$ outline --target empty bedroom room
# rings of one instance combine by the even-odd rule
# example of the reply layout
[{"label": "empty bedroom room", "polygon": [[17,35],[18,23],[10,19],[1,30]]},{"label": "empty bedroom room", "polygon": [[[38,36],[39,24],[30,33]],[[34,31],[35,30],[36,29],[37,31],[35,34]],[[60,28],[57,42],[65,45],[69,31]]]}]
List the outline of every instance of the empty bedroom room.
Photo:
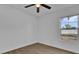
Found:
[{"label": "empty bedroom room", "polygon": [[79,52],[79,43],[78,45],[79,41],[79,4],[0,4],[0,53],[3,54],[78,54]]}]

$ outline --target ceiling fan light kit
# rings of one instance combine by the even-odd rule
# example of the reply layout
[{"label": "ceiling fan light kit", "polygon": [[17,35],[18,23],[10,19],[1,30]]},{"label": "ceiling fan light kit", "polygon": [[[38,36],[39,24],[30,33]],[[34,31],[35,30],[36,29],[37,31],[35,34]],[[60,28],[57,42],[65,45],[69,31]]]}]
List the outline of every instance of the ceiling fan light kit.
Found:
[{"label": "ceiling fan light kit", "polygon": [[31,4],[24,7],[27,8],[32,6],[36,6],[37,10],[37,14],[38,13],[40,12],[40,8],[41,6],[47,9],[51,9],[51,7],[45,4]]},{"label": "ceiling fan light kit", "polygon": [[40,4],[36,4],[36,7],[40,7]]}]

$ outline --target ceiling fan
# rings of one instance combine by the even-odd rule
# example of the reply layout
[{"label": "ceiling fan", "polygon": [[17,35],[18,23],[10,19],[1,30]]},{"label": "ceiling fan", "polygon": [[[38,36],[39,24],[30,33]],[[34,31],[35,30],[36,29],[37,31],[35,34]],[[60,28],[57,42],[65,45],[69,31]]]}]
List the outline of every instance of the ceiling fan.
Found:
[{"label": "ceiling fan", "polygon": [[23,7],[27,8],[32,6],[36,6],[37,10],[36,10],[38,14],[40,12],[40,8],[41,6],[47,8],[47,9],[51,9],[51,7],[45,4],[31,4]]}]

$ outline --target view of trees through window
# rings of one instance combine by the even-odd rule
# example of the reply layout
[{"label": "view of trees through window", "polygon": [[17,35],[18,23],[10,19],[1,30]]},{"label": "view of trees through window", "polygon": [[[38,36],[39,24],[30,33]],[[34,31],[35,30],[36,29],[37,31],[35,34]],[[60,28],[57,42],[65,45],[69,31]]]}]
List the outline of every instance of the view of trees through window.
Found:
[{"label": "view of trees through window", "polygon": [[72,17],[67,17],[61,18],[61,22],[60,20],[61,24],[61,34],[70,34],[68,35],[73,34],[78,34],[78,29],[79,31],[78,26],[78,18],[79,16],[70,16]]},{"label": "view of trees through window", "polygon": [[73,17],[68,17],[62,18],[61,23],[61,29],[77,29],[78,27],[78,16],[71,16]]}]

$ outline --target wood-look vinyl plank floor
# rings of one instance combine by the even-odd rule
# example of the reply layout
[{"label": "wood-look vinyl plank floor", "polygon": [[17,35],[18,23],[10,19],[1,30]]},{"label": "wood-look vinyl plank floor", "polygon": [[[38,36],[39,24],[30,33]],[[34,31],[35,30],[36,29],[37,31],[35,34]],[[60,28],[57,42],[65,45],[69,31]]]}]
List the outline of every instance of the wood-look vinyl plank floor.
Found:
[{"label": "wood-look vinyl plank floor", "polygon": [[37,43],[32,45],[27,46],[17,49],[4,53],[5,54],[72,54],[72,52],[67,51],[60,49],[48,46],[43,44]]}]

